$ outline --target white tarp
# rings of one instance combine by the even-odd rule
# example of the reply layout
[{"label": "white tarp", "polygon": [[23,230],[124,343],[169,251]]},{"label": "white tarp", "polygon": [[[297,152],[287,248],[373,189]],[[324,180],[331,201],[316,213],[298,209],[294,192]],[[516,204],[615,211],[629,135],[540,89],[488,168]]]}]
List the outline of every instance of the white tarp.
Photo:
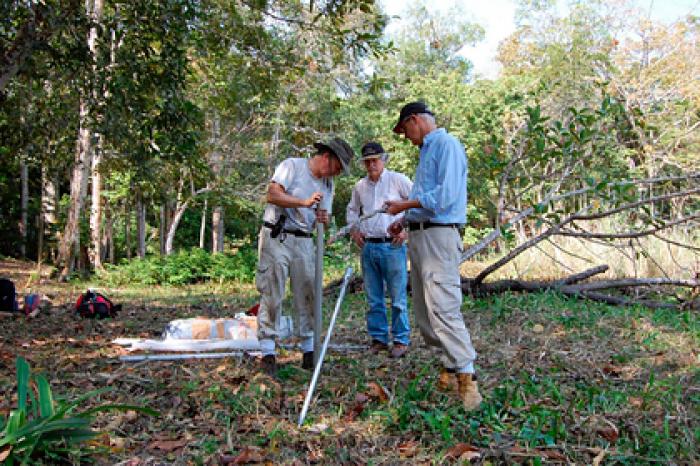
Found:
[{"label": "white tarp", "polygon": [[[120,338],[112,341],[116,344],[127,347],[129,351],[141,350],[183,352],[194,352],[222,350],[259,351],[259,342],[257,338],[257,317],[240,313],[233,318],[225,319],[213,319],[200,317],[188,319],[180,319],[169,322],[163,333],[163,338],[158,340],[154,339]],[[278,330],[280,339],[288,338],[292,335],[293,323],[290,316],[282,316]]]}]

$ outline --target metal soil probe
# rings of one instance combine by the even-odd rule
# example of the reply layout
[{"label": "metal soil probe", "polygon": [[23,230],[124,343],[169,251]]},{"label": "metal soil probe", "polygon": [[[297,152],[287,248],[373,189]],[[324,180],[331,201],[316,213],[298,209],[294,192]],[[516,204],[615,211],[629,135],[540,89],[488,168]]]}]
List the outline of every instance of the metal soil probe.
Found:
[{"label": "metal soil probe", "polygon": [[[345,272],[342,284],[340,291],[323,344],[322,348],[318,354],[317,362],[315,364],[314,372],[308,389],[306,395],[300,416],[298,426],[302,425],[306,416],[313,393],[318,379],[325,354],[327,350],[334,326],[336,318],[345,295],[347,285],[353,272],[352,267],[348,267]],[[320,336],[320,325],[319,325],[317,334]]]}]

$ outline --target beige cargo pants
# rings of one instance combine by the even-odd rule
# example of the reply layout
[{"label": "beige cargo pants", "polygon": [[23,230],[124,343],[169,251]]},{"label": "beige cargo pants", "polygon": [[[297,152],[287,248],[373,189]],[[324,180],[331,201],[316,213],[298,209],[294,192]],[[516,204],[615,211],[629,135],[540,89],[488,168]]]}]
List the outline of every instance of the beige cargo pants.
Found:
[{"label": "beige cargo pants", "polygon": [[282,303],[285,293],[286,279],[290,279],[294,307],[296,315],[294,319],[298,324],[294,326],[297,336],[304,338],[313,337],[313,318],[315,259],[314,239],[299,237],[287,234],[282,243],[279,238],[270,238],[270,228],[263,227],[259,233],[258,254],[259,259],[256,277],[256,286],[261,296],[258,314],[258,339],[276,339],[282,312]]},{"label": "beige cargo pants", "polygon": [[413,230],[409,232],[408,250],[411,267],[410,273],[413,308],[417,324],[427,344],[442,350],[442,362],[444,367],[473,373],[473,362],[477,356],[460,310],[462,299],[459,268],[463,246],[457,229],[448,227],[435,227],[422,230]]}]

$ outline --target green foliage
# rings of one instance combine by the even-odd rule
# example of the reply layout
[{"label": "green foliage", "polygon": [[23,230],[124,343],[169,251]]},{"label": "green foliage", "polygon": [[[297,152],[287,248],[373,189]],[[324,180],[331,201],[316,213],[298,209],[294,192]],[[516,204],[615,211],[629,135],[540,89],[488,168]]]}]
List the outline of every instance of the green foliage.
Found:
[{"label": "green foliage", "polygon": [[81,455],[82,451],[74,448],[79,444],[96,436],[99,432],[93,431],[90,427],[94,419],[93,415],[99,412],[114,410],[126,411],[135,410],[148,415],[158,415],[154,410],[137,406],[105,404],[77,412],[85,402],[106,391],[98,390],[89,392],[72,401],[56,400],[48,382],[42,375],[32,375],[29,366],[24,358],[18,356],[16,360],[18,408],[11,411],[7,419],[0,419],[0,457],[5,457],[5,464],[10,465],[17,463],[29,464],[41,459],[51,462],[65,461],[71,455]]},{"label": "green foliage", "polygon": [[245,244],[239,248],[235,254],[222,253],[218,254],[213,254],[198,248],[179,251],[168,256],[155,256],[144,259],[125,260],[121,264],[116,266],[108,265],[104,272],[98,272],[98,279],[110,286],[118,286],[128,284],[159,285],[183,285],[202,282],[209,280],[226,281],[230,280],[251,282],[254,278],[257,264],[257,252],[254,246],[250,244]]}]

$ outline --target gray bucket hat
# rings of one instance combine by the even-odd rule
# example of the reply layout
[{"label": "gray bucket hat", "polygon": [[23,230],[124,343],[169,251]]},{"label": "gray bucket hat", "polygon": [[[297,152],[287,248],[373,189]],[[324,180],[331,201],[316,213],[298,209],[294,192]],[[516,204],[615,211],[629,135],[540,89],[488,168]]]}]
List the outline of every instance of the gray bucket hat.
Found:
[{"label": "gray bucket hat", "polygon": [[322,142],[315,143],[314,146],[317,150],[322,151],[327,150],[334,154],[340,161],[345,175],[349,174],[349,166],[355,155],[353,150],[349,144],[341,138],[334,137]]}]

